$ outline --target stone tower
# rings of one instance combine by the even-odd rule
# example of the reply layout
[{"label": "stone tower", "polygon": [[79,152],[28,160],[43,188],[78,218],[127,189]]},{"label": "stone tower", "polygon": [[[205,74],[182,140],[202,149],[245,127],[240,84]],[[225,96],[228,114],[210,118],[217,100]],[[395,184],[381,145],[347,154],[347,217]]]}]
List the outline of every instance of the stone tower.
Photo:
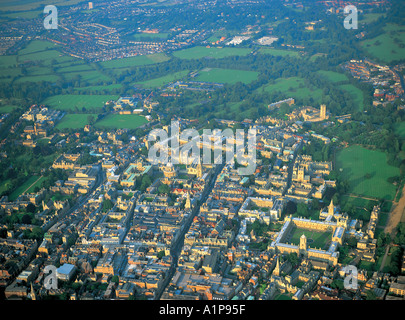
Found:
[{"label": "stone tower", "polygon": [[328,214],[333,216],[334,214],[334,208],[333,199],[332,199],[328,208]]},{"label": "stone tower", "polygon": [[300,253],[306,253],[307,249],[307,238],[306,238],[305,234],[302,234],[301,238],[300,236],[300,243],[299,245]]},{"label": "stone tower", "polygon": [[320,107],[320,118],[323,120],[327,119],[326,118],[326,105],[322,104]]}]

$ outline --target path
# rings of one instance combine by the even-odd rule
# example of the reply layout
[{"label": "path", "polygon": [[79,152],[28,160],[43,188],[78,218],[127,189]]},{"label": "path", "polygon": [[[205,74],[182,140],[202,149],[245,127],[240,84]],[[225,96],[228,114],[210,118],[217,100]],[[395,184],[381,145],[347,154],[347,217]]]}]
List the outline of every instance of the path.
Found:
[{"label": "path", "polygon": [[42,175],[36,180],[34,180],[36,181],[32,183],[29,187],[24,190],[22,194],[24,194],[34,185],[43,177]]},{"label": "path", "polygon": [[402,192],[402,194],[400,199],[397,203],[395,202],[394,201],[393,206],[390,212],[388,221],[384,231],[385,233],[389,233],[393,236],[394,236],[393,232],[398,224],[401,220],[401,218],[405,209],[405,187],[403,187]]},{"label": "path", "polygon": [[390,246],[391,245],[387,245],[387,246],[382,262],[379,270],[381,273],[384,267],[387,256],[389,252]]}]

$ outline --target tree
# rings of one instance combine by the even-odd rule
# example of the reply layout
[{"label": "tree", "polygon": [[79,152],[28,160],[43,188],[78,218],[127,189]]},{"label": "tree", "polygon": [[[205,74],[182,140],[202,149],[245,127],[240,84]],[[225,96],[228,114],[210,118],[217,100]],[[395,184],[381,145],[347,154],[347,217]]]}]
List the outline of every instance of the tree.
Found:
[{"label": "tree", "polygon": [[158,193],[161,194],[166,194],[170,193],[171,190],[169,186],[165,184],[161,184],[158,188]]},{"label": "tree", "polygon": [[107,212],[113,208],[114,204],[110,199],[106,199],[103,201],[102,208],[103,212]]},{"label": "tree", "polygon": [[118,275],[114,275],[111,279],[111,282],[117,283],[118,284],[119,283],[119,279]]}]

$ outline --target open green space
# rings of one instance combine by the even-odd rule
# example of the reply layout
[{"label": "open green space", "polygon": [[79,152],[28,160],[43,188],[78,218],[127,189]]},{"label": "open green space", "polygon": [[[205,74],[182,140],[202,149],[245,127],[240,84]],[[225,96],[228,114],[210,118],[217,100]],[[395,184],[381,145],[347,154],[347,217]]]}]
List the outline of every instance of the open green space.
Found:
[{"label": "open green space", "polygon": [[31,185],[35,183],[39,177],[37,176],[30,176],[23,184],[18,187],[10,194],[9,199],[10,201],[14,201],[31,186]]},{"label": "open green space", "polygon": [[347,76],[344,74],[332,71],[320,70],[316,72],[324,77],[329,81],[335,83],[339,82],[346,81],[348,80]]},{"label": "open green space", "polygon": [[164,86],[171,82],[182,79],[182,78],[186,77],[189,72],[188,70],[184,70],[177,72],[173,73],[160,77],[136,83],[134,84],[137,84],[147,88],[155,88]]},{"label": "open green space", "polygon": [[300,241],[300,237],[304,234],[306,236],[307,240],[307,245],[312,248],[318,248],[325,249],[329,242],[330,243],[332,236],[332,232],[330,231],[326,231],[324,232],[305,229],[296,227],[295,229],[291,231],[290,238],[289,242],[295,245],[299,245]]},{"label": "open green space", "polygon": [[285,56],[298,57],[296,58],[300,57],[299,53],[295,51],[279,49],[269,48],[261,48],[258,52],[262,54],[269,54],[269,55],[285,57]]},{"label": "open green space", "polygon": [[135,129],[144,124],[148,122],[144,117],[139,115],[133,114],[111,114],[96,122],[95,127],[103,127],[117,129]]},{"label": "open green space", "polygon": [[257,79],[258,75],[258,72],[241,70],[230,69],[214,68],[206,68],[200,71],[199,71],[197,76],[192,80],[206,82],[223,83],[235,84],[236,82],[249,83]]},{"label": "open green space", "polygon": [[87,114],[66,114],[62,119],[56,126],[56,129],[64,129],[68,128],[77,129],[82,128],[88,124],[89,124],[89,118],[92,117],[95,119],[97,118],[97,114],[91,114],[85,113]]},{"label": "open green space", "polygon": [[105,68],[109,69],[122,68],[127,68],[137,66],[147,65],[157,63],[163,62],[171,59],[163,53],[155,53],[157,54],[146,55],[142,55],[131,57],[112,60],[106,61],[101,62],[100,65]]},{"label": "open green space", "polygon": [[120,97],[113,95],[78,95],[74,94],[70,95],[66,94],[67,95],[58,95],[50,97],[44,100],[42,104],[59,110],[70,111],[75,112],[76,108],[82,112],[83,108],[92,110],[101,109],[107,101],[116,100]]},{"label": "open green space", "polygon": [[349,188],[348,193],[378,198],[379,199],[393,200],[396,192],[396,187],[387,181],[387,178],[399,175],[399,169],[387,164],[387,157],[385,153],[380,151],[369,150],[360,146],[355,145],[338,151],[336,159],[336,168],[341,174],[343,179],[347,180],[349,184]]},{"label": "open green space", "polygon": [[305,80],[299,77],[292,77],[288,78],[282,78],[276,79],[274,83],[270,83],[257,90],[263,90],[270,93],[281,93],[285,98],[306,99],[310,99],[314,103],[318,103],[321,101],[323,93],[321,89],[313,87],[306,85]]},{"label": "open green space", "polygon": [[166,40],[169,34],[170,33],[161,32],[163,33],[136,33],[133,35],[132,36],[133,40],[138,41],[153,41]]},{"label": "open green space", "polygon": [[376,58],[384,63],[390,63],[397,60],[403,60],[405,56],[405,26],[401,26],[394,24],[387,24],[383,29],[384,33],[374,38],[361,41],[361,45],[372,57]]},{"label": "open green space", "polygon": [[207,47],[198,46],[190,48],[184,49],[171,53],[176,57],[182,59],[198,59],[206,57],[209,58],[215,58],[219,59],[231,56],[244,56],[250,54],[251,50],[247,48],[240,48],[226,47],[222,48],[218,47]]}]

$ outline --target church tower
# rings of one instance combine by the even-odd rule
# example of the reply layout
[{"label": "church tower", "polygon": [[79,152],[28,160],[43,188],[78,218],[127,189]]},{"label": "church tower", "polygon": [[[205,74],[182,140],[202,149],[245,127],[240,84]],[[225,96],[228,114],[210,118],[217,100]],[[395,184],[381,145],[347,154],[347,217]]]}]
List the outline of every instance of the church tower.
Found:
[{"label": "church tower", "polygon": [[191,209],[191,202],[190,195],[188,192],[187,195],[185,205],[185,209]]},{"label": "church tower", "polygon": [[305,235],[306,234],[302,234],[301,238],[300,236],[300,241],[299,248],[301,253],[306,253],[307,249],[307,239]]},{"label": "church tower", "polygon": [[279,256],[277,256],[276,261],[276,265],[274,269],[272,274],[276,276],[279,276],[281,271],[280,268],[281,270],[280,265]]},{"label": "church tower", "polygon": [[333,199],[332,199],[330,204],[328,208],[328,215],[332,215],[333,217],[334,213],[334,208],[335,208],[333,203]]},{"label": "church tower", "polygon": [[298,172],[298,181],[302,182],[303,181],[304,181],[305,170],[304,167],[299,167]]},{"label": "church tower", "polygon": [[325,106],[324,104],[320,106],[320,118],[323,120],[327,119],[326,118],[326,104]]}]

